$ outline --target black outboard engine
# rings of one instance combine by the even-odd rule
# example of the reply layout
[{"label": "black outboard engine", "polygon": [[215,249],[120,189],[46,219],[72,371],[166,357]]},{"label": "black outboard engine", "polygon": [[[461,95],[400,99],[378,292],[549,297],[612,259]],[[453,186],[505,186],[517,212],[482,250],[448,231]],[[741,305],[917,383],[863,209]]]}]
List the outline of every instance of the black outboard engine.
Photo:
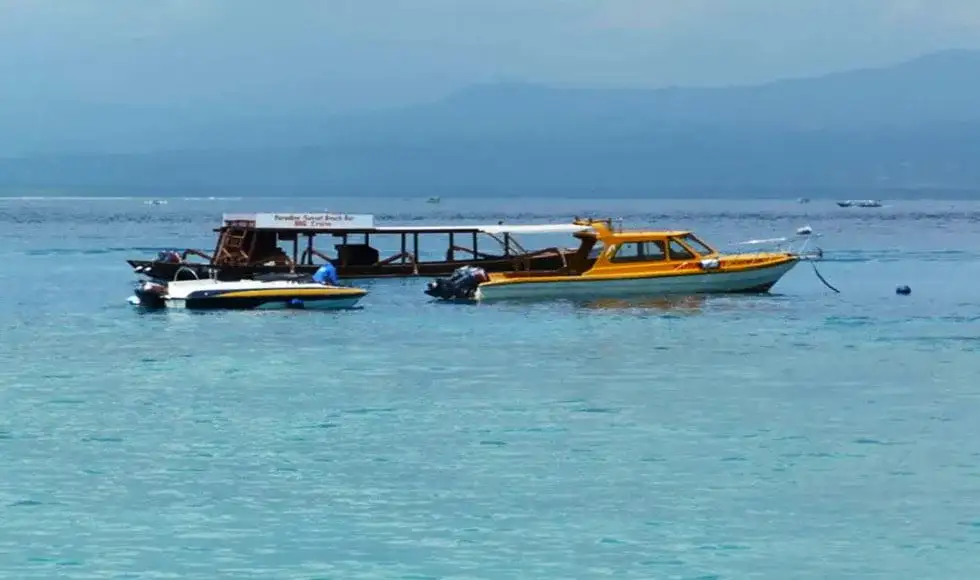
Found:
[{"label": "black outboard engine", "polygon": [[139,305],[148,308],[162,308],[166,307],[166,298],[167,290],[165,285],[156,282],[148,281],[141,281],[136,284],[135,291],[135,295],[139,301]]},{"label": "black outboard engine", "polygon": [[478,285],[490,279],[487,273],[481,268],[470,266],[463,266],[454,271],[450,278],[440,278],[430,282],[425,291],[427,295],[445,300],[472,300]]}]

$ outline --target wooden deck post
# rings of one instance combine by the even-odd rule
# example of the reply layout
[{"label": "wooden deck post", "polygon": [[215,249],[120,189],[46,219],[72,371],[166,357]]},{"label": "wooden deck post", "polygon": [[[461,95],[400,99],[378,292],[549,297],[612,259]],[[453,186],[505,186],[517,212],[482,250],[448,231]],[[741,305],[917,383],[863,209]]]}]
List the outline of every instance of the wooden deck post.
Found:
[{"label": "wooden deck post", "polygon": [[413,235],[413,258],[415,266],[415,275],[418,275],[418,268],[417,266],[419,262],[419,235],[416,231]]}]

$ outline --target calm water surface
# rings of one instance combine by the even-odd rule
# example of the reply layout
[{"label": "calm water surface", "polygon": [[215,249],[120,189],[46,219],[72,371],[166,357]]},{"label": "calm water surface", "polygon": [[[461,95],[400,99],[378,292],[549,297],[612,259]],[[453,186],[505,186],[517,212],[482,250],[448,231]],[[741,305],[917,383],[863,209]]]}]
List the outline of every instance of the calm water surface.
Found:
[{"label": "calm water surface", "polygon": [[[176,200],[155,208],[136,200],[0,200],[0,458],[0,576],[7,578],[357,579],[362,578],[889,578],[973,578],[980,567],[980,299],[980,202],[900,202],[881,209],[839,209],[830,202],[535,201],[303,200]],[[457,305],[433,304],[422,293],[424,279],[368,281],[364,309],[337,313],[138,313],[125,303],[133,277],[123,259],[175,246],[210,250],[221,211],[314,211],[326,209],[368,213],[398,221],[543,222],[589,214],[624,218],[625,225],[691,228],[718,245],[791,233],[806,223],[824,235],[822,273],[842,294],[829,292],[805,263],[790,273],[769,296],[636,303]],[[568,243],[560,236],[523,240],[536,247]],[[899,283],[912,286],[911,296],[894,295]]]}]

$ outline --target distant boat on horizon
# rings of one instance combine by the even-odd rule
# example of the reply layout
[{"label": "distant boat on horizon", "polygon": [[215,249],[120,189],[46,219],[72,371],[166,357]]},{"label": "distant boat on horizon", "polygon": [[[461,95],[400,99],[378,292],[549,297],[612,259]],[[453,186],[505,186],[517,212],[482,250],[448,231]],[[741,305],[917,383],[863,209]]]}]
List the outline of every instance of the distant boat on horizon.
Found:
[{"label": "distant boat on horizon", "polygon": [[427,203],[437,204],[441,202],[441,198],[436,196],[435,197],[431,197],[427,199]]},{"label": "distant boat on horizon", "polygon": [[882,203],[877,200],[847,200],[843,201],[838,201],[837,205],[841,207],[850,207],[854,206],[859,207],[881,207]]}]

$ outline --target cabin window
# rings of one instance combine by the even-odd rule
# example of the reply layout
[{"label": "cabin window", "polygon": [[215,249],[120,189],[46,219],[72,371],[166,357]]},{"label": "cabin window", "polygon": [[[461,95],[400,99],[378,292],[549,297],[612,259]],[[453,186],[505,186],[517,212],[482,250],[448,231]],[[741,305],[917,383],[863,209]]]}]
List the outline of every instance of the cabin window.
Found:
[{"label": "cabin window", "polygon": [[695,256],[686,248],[676,240],[672,239],[669,241],[670,255],[672,260],[687,260],[694,259]]},{"label": "cabin window", "polygon": [[663,241],[648,241],[646,242],[628,242],[620,244],[617,248],[616,252],[611,261],[615,263],[644,262],[653,261],[661,261],[667,259]]},{"label": "cabin window", "polygon": [[662,261],[667,259],[666,250],[662,241],[648,241],[642,244],[645,261]]},{"label": "cabin window", "polygon": [[641,260],[640,243],[624,243],[619,245],[611,261],[614,262],[633,262]]},{"label": "cabin window", "polygon": [[709,247],[699,239],[692,234],[686,234],[680,238],[686,245],[702,256],[711,254],[716,252],[711,248]]}]

